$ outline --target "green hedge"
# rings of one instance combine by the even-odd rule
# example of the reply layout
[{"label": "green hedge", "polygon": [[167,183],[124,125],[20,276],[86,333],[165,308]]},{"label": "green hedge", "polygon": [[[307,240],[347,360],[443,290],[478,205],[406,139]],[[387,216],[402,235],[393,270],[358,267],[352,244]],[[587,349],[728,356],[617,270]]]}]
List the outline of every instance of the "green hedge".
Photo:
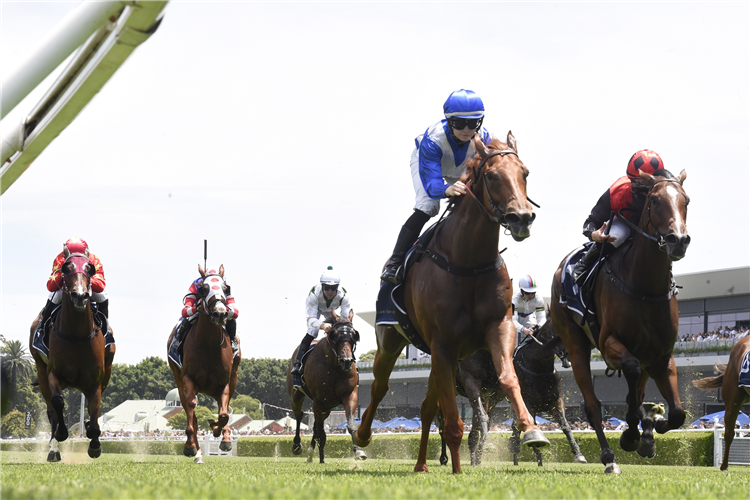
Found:
[{"label": "green hedge", "polygon": [[[155,441],[101,441],[103,453],[118,454],[136,454],[163,455],[182,454],[182,449],[185,442]],[[0,444],[0,451],[28,451],[42,453],[46,454],[49,450],[49,446],[48,442],[42,441],[36,442],[4,442]],[[87,453],[89,440],[78,440],[74,441],[68,440],[59,444],[61,453]]]},{"label": "green hedge", "polygon": [[[610,446],[615,452],[617,462],[621,464],[638,464],[711,466],[713,462],[713,432],[673,432],[656,436],[656,456],[652,459],[644,459],[636,454],[623,451],[619,446],[619,433],[607,433]],[[413,460],[418,456],[420,435],[382,435],[374,434],[370,445],[364,449],[368,457]],[[264,437],[240,438],[238,444],[238,455],[257,457],[292,457],[292,436]],[[542,450],[543,460],[557,462],[572,462],[574,457],[567,440],[562,433],[545,433],[551,444]],[[486,444],[483,459],[489,461],[512,461],[512,456],[508,450],[509,433],[491,433]],[[595,432],[575,432],[574,436],[582,452],[589,463],[600,463],[600,449]],[[352,441],[348,435],[329,435],[326,442],[325,456],[333,459],[352,456]],[[428,458],[438,460],[440,453],[440,436],[431,433],[428,448]],[[469,463],[468,439],[465,435],[460,451],[463,462]],[[520,457],[520,461],[536,461],[533,450],[524,448]],[[302,440],[304,458],[311,440],[310,436],[304,436]]]}]

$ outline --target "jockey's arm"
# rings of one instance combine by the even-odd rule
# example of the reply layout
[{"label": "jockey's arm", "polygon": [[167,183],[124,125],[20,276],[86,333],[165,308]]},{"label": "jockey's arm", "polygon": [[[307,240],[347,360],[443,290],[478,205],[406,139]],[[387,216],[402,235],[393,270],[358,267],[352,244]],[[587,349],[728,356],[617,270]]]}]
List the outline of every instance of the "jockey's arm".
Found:
[{"label": "jockey's arm", "polygon": [[419,153],[419,173],[425,191],[430,198],[438,200],[446,197],[446,190],[449,186],[444,180],[442,172],[442,166],[441,162],[442,156],[442,152],[441,148],[426,136],[421,141]]},{"label": "jockey's arm", "polygon": [[90,253],[89,256],[89,262],[95,267],[96,271],[95,275],[91,278],[91,285],[93,292],[97,293],[101,293],[105,289],[106,285],[106,280],[104,275],[103,266],[99,258],[94,255]]},{"label": "jockey's arm", "polygon": [[318,308],[318,299],[316,294],[312,290],[306,300],[306,321],[308,328],[321,329],[321,325],[325,322],[319,317],[321,316],[320,312]]},{"label": "jockey's arm", "polygon": [[541,302],[541,305],[537,305],[535,312],[536,324],[540,327],[545,324],[547,320],[546,313],[543,301],[540,297],[538,302]]},{"label": "jockey's arm", "polygon": [[347,295],[346,294],[342,297],[341,301],[340,310],[340,314],[341,318],[348,318],[349,315],[352,309],[350,301]]},{"label": "jockey's arm", "polygon": [[610,190],[608,189],[599,199],[584,223],[583,228],[583,235],[590,240],[592,239],[592,233],[600,229],[600,227],[608,221],[610,216],[611,210]]},{"label": "jockey's arm", "polygon": [[522,333],[524,329],[524,327],[519,321],[518,312],[516,307],[514,303],[513,308],[513,314],[512,319],[517,333]]},{"label": "jockey's arm", "polygon": [[49,292],[54,292],[58,290],[60,286],[62,278],[62,274],[61,269],[64,262],[64,255],[60,253],[53,262],[52,274],[50,276],[47,281],[47,288]]}]

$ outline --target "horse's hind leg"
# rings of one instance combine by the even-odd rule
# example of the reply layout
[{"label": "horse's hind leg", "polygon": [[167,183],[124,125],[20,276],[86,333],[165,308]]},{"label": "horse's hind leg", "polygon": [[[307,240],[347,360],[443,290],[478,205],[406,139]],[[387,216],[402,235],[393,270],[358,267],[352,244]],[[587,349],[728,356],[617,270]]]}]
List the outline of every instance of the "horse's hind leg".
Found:
[{"label": "horse's hind leg", "polygon": [[439,434],[441,439],[441,454],[438,462],[442,465],[447,465],[449,459],[446,450],[446,442],[444,436],[444,430],[445,422],[442,410],[439,408],[437,409],[436,416],[438,423]]},{"label": "horse's hind leg", "polygon": [[[428,395],[422,405],[422,422],[431,422],[436,412],[438,402],[444,414],[445,420],[445,428],[444,433],[447,446],[450,451],[453,473],[461,473],[460,454],[460,446],[464,431],[464,425],[458,413],[455,394],[456,381],[455,377],[458,359],[456,351],[446,352],[433,345],[432,366],[428,387]],[[423,431],[420,447],[420,459],[416,466],[422,465],[426,472],[426,451],[429,434],[429,427],[425,427]]]},{"label": "horse's hind leg", "polygon": [[97,458],[102,454],[101,445],[99,440],[100,432],[100,428],[98,422],[101,398],[101,386],[97,386],[97,387],[92,394],[87,395],[88,401],[88,409],[90,420],[85,423],[86,433],[87,437],[91,440],[88,449],[88,455],[92,458]]},{"label": "horse's hind leg", "polygon": [[373,374],[374,378],[371,388],[371,401],[362,416],[360,425],[353,437],[356,445],[363,447],[369,445],[372,435],[371,426],[378,406],[387,393],[389,386],[389,378],[395,364],[402,350],[408,343],[397,331],[394,327],[378,325],[376,329],[378,347],[373,366]]},{"label": "horse's hind leg", "polygon": [[520,430],[517,425],[515,415],[512,415],[512,420],[511,424],[512,434],[510,439],[508,445],[509,450],[513,456],[514,465],[519,465],[518,455],[519,455],[521,451],[520,436]]},{"label": "horse's hind leg", "polygon": [[467,377],[463,377],[462,382],[469,398],[473,413],[472,424],[472,428],[469,434],[468,441],[472,466],[478,466],[481,462],[481,456],[485,441],[489,430],[488,428],[489,418],[484,408],[483,402],[481,398],[481,381]]},{"label": "horse's hind leg", "polygon": [[654,380],[658,388],[668,405],[668,414],[666,419],[660,419],[655,422],[654,426],[657,432],[661,434],[666,433],[668,430],[680,428],[684,423],[686,418],[686,414],[681,404],[678,390],[676,366],[671,355],[662,364],[660,369],[649,368],[649,374]]},{"label": "horse's hind leg", "polygon": [[574,455],[574,462],[579,463],[587,463],[585,457],[581,452],[579,447],[571,431],[569,423],[566,419],[564,405],[562,397],[558,397],[556,405],[552,410],[552,417],[557,422],[568,441],[572,452]]},{"label": "horse's hind leg", "polygon": [[[428,386],[427,393],[422,403],[420,417],[423,424],[418,459],[413,472],[428,472],[426,461],[427,446],[429,439],[429,432],[430,424],[434,418],[438,408],[438,395],[434,381],[434,376],[435,372],[431,371],[428,381]],[[445,431],[445,419],[444,417],[442,440],[446,443]],[[444,411],[441,407],[441,413]]]}]

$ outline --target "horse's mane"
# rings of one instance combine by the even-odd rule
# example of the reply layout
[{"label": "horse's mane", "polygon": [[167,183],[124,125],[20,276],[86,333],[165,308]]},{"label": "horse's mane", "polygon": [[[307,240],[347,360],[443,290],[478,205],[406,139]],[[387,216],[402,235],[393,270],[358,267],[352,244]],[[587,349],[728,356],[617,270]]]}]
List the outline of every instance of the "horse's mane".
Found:
[{"label": "horse's mane", "polygon": [[[632,201],[627,205],[628,219],[637,224],[640,219],[645,206],[648,194],[653,186],[653,183],[640,178],[637,178],[631,181]],[[668,170],[664,169],[660,169],[655,171],[652,175],[656,177],[671,179],[676,177]]]}]

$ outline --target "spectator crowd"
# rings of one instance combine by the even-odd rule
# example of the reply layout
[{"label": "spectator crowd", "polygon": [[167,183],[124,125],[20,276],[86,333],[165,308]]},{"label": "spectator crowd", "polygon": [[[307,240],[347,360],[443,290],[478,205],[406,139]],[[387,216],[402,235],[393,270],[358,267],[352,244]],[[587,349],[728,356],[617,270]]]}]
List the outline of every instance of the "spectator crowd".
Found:
[{"label": "spectator crowd", "polygon": [[740,339],[748,335],[750,331],[747,327],[742,327],[738,328],[734,326],[730,327],[725,327],[719,326],[712,331],[703,333],[693,334],[685,334],[678,336],[678,341],[685,342],[690,341],[699,342],[717,340],[729,340]]}]

